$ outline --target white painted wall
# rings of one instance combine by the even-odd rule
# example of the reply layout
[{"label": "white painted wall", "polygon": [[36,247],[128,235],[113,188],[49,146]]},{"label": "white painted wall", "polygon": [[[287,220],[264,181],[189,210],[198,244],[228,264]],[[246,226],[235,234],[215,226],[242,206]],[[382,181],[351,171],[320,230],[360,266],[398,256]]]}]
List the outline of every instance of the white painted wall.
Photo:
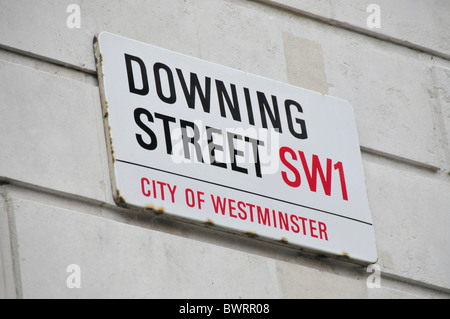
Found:
[{"label": "white painted wall", "polygon": [[[381,29],[369,29],[366,24],[368,1],[224,0],[81,1],[77,0],[0,0],[0,192],[0,298],[155,297],[334,298],[448,298],[450,294],[450,231],[450,144],[450,7],[448,1],[376,1],[381,10]],[[365,267],[297,252],[291,249],[188,224],[117,208],[112,198],[92,39],[101,31],[108,31],[196,57],[346,99],[355,109],[370,205],[374,222],[381,270],[381,288],[369,288],[366,283],[370,274]],[[81,7],[81,28],[68,29],[66,7],[73,2]],[[68,289],[66,266],[78,263],[81,273],[81,288]]]}]

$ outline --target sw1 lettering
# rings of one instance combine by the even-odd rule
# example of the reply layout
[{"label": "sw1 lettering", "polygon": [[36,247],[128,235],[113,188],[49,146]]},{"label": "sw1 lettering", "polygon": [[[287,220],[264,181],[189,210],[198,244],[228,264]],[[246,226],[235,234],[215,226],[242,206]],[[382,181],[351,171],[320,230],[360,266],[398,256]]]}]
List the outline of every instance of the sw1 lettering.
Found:
[{"label": "sw1 lettering", "polygon": [[327,157],[326,162],[326,167],[325,174],[318,155],[312,154],[311,167],[303,151],[298,150],[298,158],[296,152],[290,148],[285,146],[280,148],[279,154],[281,162],[288,170],[286,171],[281,170],[281,175],[284,182],[290,187],[297,188],[301,186],[301,177],[300,172],[297,168],[291,161],[298,162],[300,161],[301,165],[297,165],[302,168],[307,180],[309,187],[312,192],[317,192],[317,175],[319,175],[325,195],[331,196],[332,177],[333,169],[338,171],[341,187],[342,196],[343,200],[348,201],[348,194],[342,161],[336,162],[333,167],[333,161]]}]

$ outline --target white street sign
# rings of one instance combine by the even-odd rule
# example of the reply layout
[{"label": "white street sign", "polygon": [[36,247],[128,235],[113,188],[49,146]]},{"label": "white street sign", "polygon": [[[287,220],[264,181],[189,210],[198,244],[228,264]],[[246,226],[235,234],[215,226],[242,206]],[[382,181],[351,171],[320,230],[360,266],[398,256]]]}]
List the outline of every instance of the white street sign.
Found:
[{"label": "white street sign", "polygon": [[347,101],[243,72],[102,31],[95,42],[95,47],[106,134],[109,149],[114,198],[119,206],[136,209],[149,209],[171,216],[216,226],[235,233],[241,233],[327,255],[343,256],[360,263],[374,263],[377,259],[374,232],[370,213],[353,109]]}]

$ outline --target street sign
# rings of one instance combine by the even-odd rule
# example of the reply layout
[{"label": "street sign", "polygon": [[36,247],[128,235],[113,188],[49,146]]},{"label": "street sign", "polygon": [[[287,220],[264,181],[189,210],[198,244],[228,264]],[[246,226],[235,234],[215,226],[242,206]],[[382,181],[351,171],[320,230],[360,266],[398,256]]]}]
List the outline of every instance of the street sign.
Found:
[{"label": "street sign", "polygon": [[326,255],[343,256],[359,263],[374,263],[377,258],[371,214],[368,205],[364,175],[353,109],[347,101],[184,55],[102,31],[96,39],[95,48],[114,198],[119,206],[135,209],[147,209],[175,218],[180,218],[265,240],[277,242]]}]

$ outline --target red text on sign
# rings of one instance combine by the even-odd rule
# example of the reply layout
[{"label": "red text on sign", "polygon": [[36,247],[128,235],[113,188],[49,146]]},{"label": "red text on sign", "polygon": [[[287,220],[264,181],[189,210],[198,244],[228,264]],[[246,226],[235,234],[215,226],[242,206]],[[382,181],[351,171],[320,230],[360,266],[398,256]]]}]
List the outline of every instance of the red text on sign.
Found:
[{"label": "red text on sign", "polygon": [[[302,168],[307,180],[309,187],[312,192],[317,192],[317,181],[319,176],[325,195],[331,196],[333,168],[338,172],[340,180],[342,199],[348,201],[348,196],[343,166],[342,162],[338,162],[333,165],[332,159],[326,158],[325,171],[318,156],[314,154],[312,156],[311,165],[308,164],[308,161],[303,151],[298,151],[298,156],[294,150],[288,147],[281,147],[279,153],[282,164],[289,170],[291,174],[286,171],[281,171],[281,175],[284,182],[290,187],[297,188],[301,186],[301,180],[300,171],[296,168],[298,167]],[[296,161],[298,165],[295,165],[290,161]]]},{"label": "red text on sign", "polygon": [[259,206],[259,205],[220,196],[216,196],[211,194],[211,198],[215,213],[218,214],[227,215],[232,218],[239,219],[243,221],[249,220],[248,221],[298,234],[328,241],[327,227],[325,223],[293,214],[291,214],[277,210]]},{"label": "red text on sign", "polygon": [[165,197],[170,194],[170,198],[173,204],[175,201],[175,193],[177,186],[175,185],[171,185],[168,183],[163,182],[154,180],[150,181],[149,179],[145,178],[141,178],[141,190],[143,195],[147,197],[152,197],[156,199],[158,198],[165,201]]}]

